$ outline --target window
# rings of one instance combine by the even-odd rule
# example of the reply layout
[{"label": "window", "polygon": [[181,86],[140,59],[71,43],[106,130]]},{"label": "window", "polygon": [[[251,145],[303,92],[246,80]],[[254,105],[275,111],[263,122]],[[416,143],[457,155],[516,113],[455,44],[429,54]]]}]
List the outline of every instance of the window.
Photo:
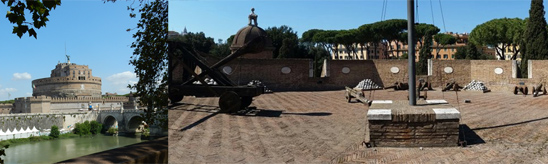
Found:
[{"label": "window", "polygon": [[445,58],[443,59],[445,59],[449,58],[448,57],[447,53],[446,55],[445,53],[443,57]]},{"label": "window", "polygon": [[451,55],[453,56],[450,58],[454,59],[455,57],[455,55]]},{"label": "window", "polygon": [[436,59],[442,58],[440,57],[442,56],[438,54],[437,56],[436,54]]}]

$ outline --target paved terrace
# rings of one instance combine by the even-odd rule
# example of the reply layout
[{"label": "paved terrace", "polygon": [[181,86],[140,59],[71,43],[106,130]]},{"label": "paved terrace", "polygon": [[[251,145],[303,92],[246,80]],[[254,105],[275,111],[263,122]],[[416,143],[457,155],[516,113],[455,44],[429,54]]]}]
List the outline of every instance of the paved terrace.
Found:
[{"label": "paved terrace", "polygon": [[[300,92],[281,92],[257,96],[252,105],[257,107],[257,111],[246,116],[218,114],[217,98],[198,98],[186,97],[169,111],[169,163],[441,163],[548,163],[548,95],[539,97],[515,95],[509,92],[495,92],[485,93],[470,91],[458,92],[458,104],[455,92],[442,92],[438,89],[428,93],[428,99],[445,99],[461,111],[462,115],[461,124],[469,144],[469,147],[426,147],[422,149],[416,148],[392,148],[384,147],[364,148],[361,143],[365,140],[367,106],[360,103],[347,103],[344,97],[344,91]],[[374,92],[374,99],[380,100],[384,99],[405,100],[408,93],[404,91],[382,90]],[[471,103],[462,103],[466,99],[470,99]]]}]

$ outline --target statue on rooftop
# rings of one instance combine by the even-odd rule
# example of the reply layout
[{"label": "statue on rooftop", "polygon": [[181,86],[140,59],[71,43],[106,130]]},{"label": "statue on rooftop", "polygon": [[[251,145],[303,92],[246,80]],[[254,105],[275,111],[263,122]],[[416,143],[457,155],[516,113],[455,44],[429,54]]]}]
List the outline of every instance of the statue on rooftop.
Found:
[{"label": "statue on rooftop", "polygon": [[248,16],[249,20],[249,24],[248,25],[252,26],[252,19],[254,23],[254,26],[258,26],[257,20],[258,16],[258,15],[255,14],[254,11],[256,9],[252,8],[251,7],[251,11],[252,11],[250,15]]},{"label": "statue on rooftop", "polygon": [[69,62],[70,64],[70,56],[68,55],[66,55],[68,63]]}]

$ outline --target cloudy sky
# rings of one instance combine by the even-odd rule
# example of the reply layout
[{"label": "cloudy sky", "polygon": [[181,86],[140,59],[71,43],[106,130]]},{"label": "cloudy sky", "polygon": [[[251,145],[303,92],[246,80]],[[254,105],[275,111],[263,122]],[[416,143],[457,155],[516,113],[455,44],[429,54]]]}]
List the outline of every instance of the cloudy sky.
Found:
[{"label": "cloudy sky", "polygon": [[[4,100],[27,96],[32,94],[31,80],[49,77],[57,62],[66,62],[65,54],[70,55],[71,63],[89,66],[94,76],[102,78],[102,93],[115,92],[122,94],[129,93],[128,84],[134,84],[137,80],[134,73],[134,67],[128,64],[133,52],[129,45],[136,39],[132,38],[133,31],[127,33],[126,29],[135,27],[138,19],[129,17],[130,12],[125,9],[132,2],[120,1],[113,3],[105,3],[99,1],[62,1],[61,6],[50,12],[49,20],[46,27],[37,30],[38,39],[31,38],[26,35],[21,38],[11,33],[13,26],[6,18],[0,16],[0,36],[2,40],[0,46],[0,100]],[[0,6],[0,13],[6,13],[9,8]]]}]

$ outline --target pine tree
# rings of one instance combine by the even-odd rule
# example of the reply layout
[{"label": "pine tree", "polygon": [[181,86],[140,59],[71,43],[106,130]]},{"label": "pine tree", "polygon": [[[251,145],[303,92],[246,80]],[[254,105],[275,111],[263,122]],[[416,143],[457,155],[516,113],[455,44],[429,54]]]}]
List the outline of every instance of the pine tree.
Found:
[{"label": "pine tree", "polygon": [[431,45],[433,44],[432,41],[432,32],[427,32],[425,36],[424,37],[424,46],[422,46],[419,52],[419,60],[417,64],[417,75],[426,75],[427,73],[428,58],[429,60],[431,57],[432,48]]},{"label": "pine tree", "polygon": [[544,16],[545,14],[543,3],[543,0],[531,0],[531,7],[529,11],[529,17],[524,34],[525,52],[522,56],[521,67],[522,65],[521,72],[524,77],[527,77],[528,73],[528,60],[548,59],[548,41],[547,43],[548,36],[548,32],[546,29],[547,24]]}]

